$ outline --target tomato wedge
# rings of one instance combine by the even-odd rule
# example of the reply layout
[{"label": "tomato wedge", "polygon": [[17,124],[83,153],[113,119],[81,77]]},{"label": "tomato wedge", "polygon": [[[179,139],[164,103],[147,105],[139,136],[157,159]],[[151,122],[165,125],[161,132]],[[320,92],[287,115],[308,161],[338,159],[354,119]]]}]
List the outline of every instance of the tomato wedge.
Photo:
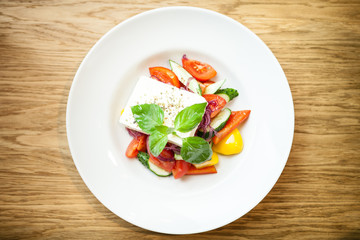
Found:
[{"label": "tomato wedge", "polygon": [[128,146],[125,155],[129,158],[135,158],[137,155],[139,151],[145,151],[146,149],[146,137],[148,137],[144,134],[139,136],[138,136],[133,139]]},{"label": "tomato wedge", "polygon": [[126,157],[131,158],[135,158],[137,156],[138,152],[137,148],[138,146],[138,141],[135,137],[130,143],[127,148],[125,153]]},{"label": "tomato wedge", "polygon": [[226,104],[226,100],[223,98],[215,94],[205,94],[201,96],[204,97],[206,99],[210,106],[210,108],[212,112],[210,117],[213,118],[217,115]]},{"label": "tomato wedge", "polygon": [[162,82],[170,84],[178,88],[181,86],[177,76],[176,77],[175,73],[168,69],[164,67],[152,67],[150,68],[149,69],[150,75],[156,79]]},{"label": "tomato wedge", "polygon": [[175,166],[173,170],[172,169],[172,173],[175,179],[176,179],[180,178],[186,174],[192,165],[189,163],[183,160],[176,160]]},{"label": "tomato wedge", "polygon": [[212,140],[214,144],[216,144],[231,132],[238,126],[248,118],[250,114],[251,110],[244,110],[242,111],[232,111],[230,116],[226,124],[223,129],[222,129],[214,136]]},{"label": "tomato wedge", "polygon": [[147,147],[146,144],[146,140],[147,136],[145,135],[146,134],[142,135],[136,138],[138,138],[138,143],[137,150],[140,151],[144,151],[142,152],[146,151]]},{"label": "tomato wedge", "polygon": [[[154,156],[149,152],[150,157],[149,161],[150,161],[157,166],[169,172],[173,172],[172,171],[175,165],[175,161],[162,161],[157,158]],[[164,149],[160,154],[162,157],[166,158],[170,158],[174,156],[174,155],[173,151]]]},{"label": "tomato wedge", "polygon": [[192,60],[187,58],[185,54],[182,59],[182,63],[184,68],[195,78],[200,81],[206,81],[216,76],[217,72],[215,71],[213,67],[206,63],[201,62],[196,60]]},{"label": "tomato wedge", "polygon": [[[162,157],[167,158],[173,158],[174,156],[174,152],[171,150],[163,149],[161,153],[160,154]],[[156,158],[149,150],[148,153],[152,158]]]},{"label": "tomato wedge", "polygon": [[163,150],[160,154],[162,157],[167,158],[173,158],[174,156],[174,152],[171,150],[163,149]]},{"label": "tomato wedge", "polygon": [[169,172],[173,172],[172,171],[175,165],[175,161],[161,161],[156,158],[150,157],[149,160],[151,162],[155,165]]},{"label": "tomato wedge", "polygon": [[199,169],[198,170],[195,166],[191,165],[190,169],[187,171],[186,175],[195,175],[206,174],[217,173],[217,171],[215,167],[216,166],[211,166]]}]

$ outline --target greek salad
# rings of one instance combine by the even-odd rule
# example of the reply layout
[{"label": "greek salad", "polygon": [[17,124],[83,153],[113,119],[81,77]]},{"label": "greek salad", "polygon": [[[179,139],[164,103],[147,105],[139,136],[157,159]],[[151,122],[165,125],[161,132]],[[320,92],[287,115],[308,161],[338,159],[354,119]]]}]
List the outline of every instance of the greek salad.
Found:
[{"label": "greek salad", "polygon": [[126,150],[125,155],[129,158],[137,158],[144,166],[157,175],[161,177],[173,175],[176,180],[186,175],[196,175],[217,173],[216,165],[219,161],[219,155],[229,155],[241,153],[243,146],[243,140],[237,127],[249,117],[251,110],[241,110],[233,111],[225,105],[238,96],[238,90],[231,88],[222,88],[226,80],[213,81],[218,72],[209,64],[188,58],[183,55],[181,64],[169,59],[169,68],[158,66],[149,68],[150,77],[141,76],[120,116],[120,123],[124,124],[129,133],[133,138]]}]

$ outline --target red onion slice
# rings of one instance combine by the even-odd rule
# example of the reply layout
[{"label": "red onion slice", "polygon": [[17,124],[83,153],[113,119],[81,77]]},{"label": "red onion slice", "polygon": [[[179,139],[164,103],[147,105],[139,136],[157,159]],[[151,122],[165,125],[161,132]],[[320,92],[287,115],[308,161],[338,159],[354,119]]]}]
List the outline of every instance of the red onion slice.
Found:
[{"label": "red onion slice", "polygon": [[161,157],[161,153],[157,158],[162,161],[174,161],[175,160],[174,157],[170,158],[166,158],[162,156]]},{"label": "red onion slice", "polygon": [[[203,118],[198,127],[197,132],[200,130],[204,133],[203,134],[201,137],[203,138],[207,141],[210,141],[214,133],[216,134],[217,132],[210,126],[211,120],[211,113],[214,111],[212,111],[210,106],[215,105],[216,105],[216,101],[212,100],[213,101],[209,101],[204,114]],[[206,134],[207,131],[209,131],[209,135],[208,138],[205,139],[205,134]]]},{"label": "red onion slice", "polygon": [[165,148],[165,149],[173,151],[175,154],[180,154],[181,148],[178,146],[174,144],[168,143],[168,144]]},{"label": "red onion slice", "polygon": [[135,138],[140,136],[144,135],[143,133],[127,128],[125,129],[128,131],[129,135]]}]

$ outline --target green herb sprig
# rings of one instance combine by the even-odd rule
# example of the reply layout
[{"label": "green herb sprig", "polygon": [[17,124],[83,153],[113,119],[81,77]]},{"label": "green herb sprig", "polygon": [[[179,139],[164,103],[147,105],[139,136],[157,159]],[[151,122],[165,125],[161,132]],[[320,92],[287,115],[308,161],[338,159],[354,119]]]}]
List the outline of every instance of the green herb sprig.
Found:
[{"label": "green herb sprig", "polygon": [[144,104],[132,106],[131,109],[135,119],[139,126],[145,133],[149,134],[149,147],[152,154],[156,157],[163,151],[168,141],[168,134],[174,134],[182,139],[182,147],[180,153],[184,160],[190,163],[196,164],[201,163],[211,158],[212,152],[210,144],[200,137],[193,137],[181,138],[176,132],[176,131],[184,133],[192,130],[200,123],[204,114],[207,103],[198,103],[200,104],[195,104],[188,107],[179,112],[175,118],[174,124],[174,128],[170,128],[164,125],[163,126],[164,116],[164,112],[157,104]]}]

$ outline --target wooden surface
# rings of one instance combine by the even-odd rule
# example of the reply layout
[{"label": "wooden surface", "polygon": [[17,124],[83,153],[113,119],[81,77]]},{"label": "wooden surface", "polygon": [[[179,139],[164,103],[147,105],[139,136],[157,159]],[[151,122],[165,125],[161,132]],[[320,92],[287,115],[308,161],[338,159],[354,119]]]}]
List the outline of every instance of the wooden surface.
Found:
[{"label": "wooden surface", "polygon": [[[84,184],[75,167],[68,148],[65,125],[65,115],[68,93],[75,73],[84,56],[100,37],[115,25],[136,14],[162,6],[189,5],[211,9],[234,18],[256,33],[271,49],[284,69],[292,91],[295,109],[295,132],[292,150],[286,166],[278,182],[265,199],[245,216],[228,225],[212,231],[193,235],[189,239],[360,239],[360,53],[360,1],[237,1],[233,0],[213,1],[109,1],[1,1],[0,3],[0,144],[0,239],[168,239],[169,236],[141,229],[117,217],[96,200]],[[184,239],[190,236],[171,236],[175,239]]]}]

